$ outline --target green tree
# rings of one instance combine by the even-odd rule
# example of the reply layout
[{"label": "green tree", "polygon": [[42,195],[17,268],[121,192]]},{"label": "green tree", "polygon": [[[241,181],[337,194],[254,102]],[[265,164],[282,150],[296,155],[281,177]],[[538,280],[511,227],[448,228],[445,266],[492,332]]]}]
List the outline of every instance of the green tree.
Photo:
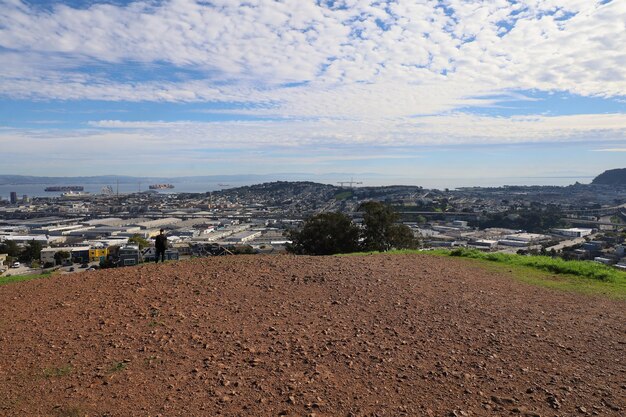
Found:
[{"label": "green tree", "polygon": [[290,231],[289,236],[292,243],[287,245],[287,250],[292,253],[298,254],[317,255],[326,255],[355,252],[359,249],[359,229],[351,220],[348,216],[338,212],[331,212],[316,215],[306,220],[302,229],[298,231]]},{"label": "green tree", "polygon": [[129,238],[128,243],[130,244],[134,244],[138,246],[140,250],[150,246],[150,242],[138,234],[136,234]]},{"label": "green tree", "polygon": [[407,225],[397,224],[399,216],[391,207],[382,203],[374,201],[369,201],[361,205],[360,210],[364,212],[363,217],[364,228],[362,245],[364,250],[373,251],[386,251],[392,249],[415,248],[419,244],[412,231]]},{"label": "green tree", "polygon": [[38,242],[34,240],[29,241],[26,245],[22,250],[19,256],[20,261],[25,262],[30,262],[34,260],[39,261],[42,248],[42,243]]},{"label": "green tree", "polygon": [[412,229],[408,226],[403,224],[396,224],[391,227],[389,233],[389,242],[391,247],[397,249],[416,249],[419,245],[419,241],[415,236]]},{"label": "green tree", "polygon": [[71,253],[67,251],[59,251],[54,254],[54,258],[56,263],[56,265],[61,265],[65,262],[63,261],[71,258]]},{"label": "green tree", "polygon": [[0,244],[0,253],[5,253],[14,258],[19,256],[20,254],[20,248],[14,241],[8,240]]}]

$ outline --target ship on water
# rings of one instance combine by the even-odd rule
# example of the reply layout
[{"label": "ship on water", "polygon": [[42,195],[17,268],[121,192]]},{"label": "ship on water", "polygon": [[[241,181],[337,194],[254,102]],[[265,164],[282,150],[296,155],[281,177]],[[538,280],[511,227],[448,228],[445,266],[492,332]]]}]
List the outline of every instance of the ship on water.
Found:
[{"label": "ship on water", "polygon": [[44,191],[49,192],[79,192],[84,191],[84,187],[82,186],[51,186],[45,188]]},{"label": "ship on water", "polygon": [[174,185],[170,184],[152,184],[154,185],[149,185],[149,189],[153,190],[168,189],[173,189],[174,187]]},{"label": "ship on water", "polygon": [[72,199],[85,197],[90,195],[90,193],[86,192],[79,191],[79,192],[72,191],[69,191],[61,193],[61,197],[65,199]]}]

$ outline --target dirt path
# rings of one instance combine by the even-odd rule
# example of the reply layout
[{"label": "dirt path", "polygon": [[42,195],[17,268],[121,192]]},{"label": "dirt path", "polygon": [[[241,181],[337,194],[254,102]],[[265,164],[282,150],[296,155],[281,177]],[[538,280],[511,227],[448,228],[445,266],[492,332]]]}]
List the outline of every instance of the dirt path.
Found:
[{"label": "dirt path", "polygon": [[548,290],[527,285],[458,259],[410,255],[402,256],[332,257],[249,256],[225,257],[67,275],[0,287],[0,416],[217,416],[482,416],[486,415],[559,416],[589,415],[620,416],[626,414],[626,303]]}]

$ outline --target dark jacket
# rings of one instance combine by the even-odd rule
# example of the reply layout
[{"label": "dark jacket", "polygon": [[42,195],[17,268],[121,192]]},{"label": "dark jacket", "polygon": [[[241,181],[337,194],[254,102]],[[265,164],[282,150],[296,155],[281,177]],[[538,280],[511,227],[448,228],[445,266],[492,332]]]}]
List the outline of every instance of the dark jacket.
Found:
[{"label": "dark jacket", "polygon": [[158,234],[155,240],[155,246],[157,250],[163,250],[167,249],[167,237],[163,234]]}]

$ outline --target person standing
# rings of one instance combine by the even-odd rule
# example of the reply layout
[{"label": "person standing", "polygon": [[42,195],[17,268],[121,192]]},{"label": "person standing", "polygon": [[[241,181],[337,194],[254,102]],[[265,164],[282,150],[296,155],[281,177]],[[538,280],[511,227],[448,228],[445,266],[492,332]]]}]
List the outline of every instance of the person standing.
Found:
[{"label": "person standing", "polygon": [[155,263],[158,263],[159,259],[159,255],[161,257],[161,261],[164,262],[165,260],[165,252],[167,248],[167,238],[165,234],[164,233],[164,229],[160,229],[160,234],[156,237],[155,241],[156,255],[155,259]]}]

